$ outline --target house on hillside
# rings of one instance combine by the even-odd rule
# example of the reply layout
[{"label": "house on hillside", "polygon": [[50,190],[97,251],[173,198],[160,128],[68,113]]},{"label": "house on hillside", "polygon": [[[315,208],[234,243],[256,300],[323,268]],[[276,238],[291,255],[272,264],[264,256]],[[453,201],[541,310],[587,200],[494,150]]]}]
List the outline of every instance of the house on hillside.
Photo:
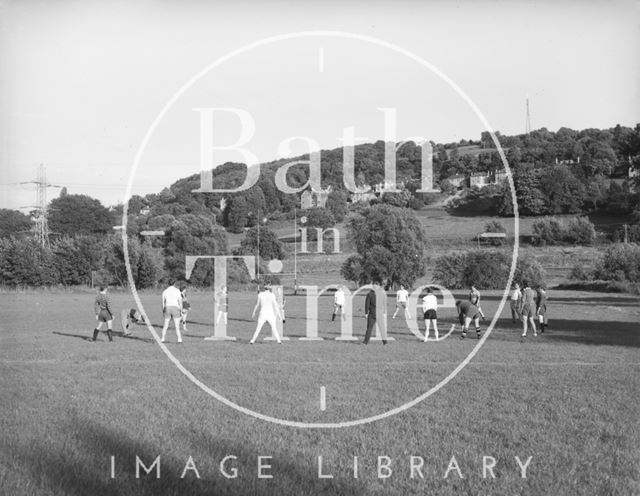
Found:
[{"label": "house on hillside", "polygon": [[445,179],[454,187],[457,188],[464,186],[465,179],[466,179],[464,175],[460,174],[456,174]]},{"label": "house on hillside", "polygon": [[300,208],[303,210],[316,207],[325,208],[329,193],[332,191],[332,187],[330,186],[326,190],[318,191],[308,189],[304,191],[301,195],[300,202]]},{"label": "house on hillside", "polygon": [[481,188],[491,183],[491,175],[484,173],[478,172],[470,175],[469,180],[470,187],[476,186]]},{"label": "house on hillside", "polygon": [[572,159],[567,159],[559,160],[557,156],[555,159],[555,164],[558,165],[568,165],[579,164],[580,162],[580,156],[579,158],[578,156],[576,160]]},{"label": "house on hillside", "polygon": [[495,170],[493,176],[493,182],[496,184],[500,184],[506,181],[507,181],[507,172],[504,170]]},{"label": "house on hillside", "polygon": [[357,193],[352,193],[351,197],[350,198],[351,203],[353,203],[368,202],[377,197],[376,196],[372,191],[367,191],[369,192]]}]

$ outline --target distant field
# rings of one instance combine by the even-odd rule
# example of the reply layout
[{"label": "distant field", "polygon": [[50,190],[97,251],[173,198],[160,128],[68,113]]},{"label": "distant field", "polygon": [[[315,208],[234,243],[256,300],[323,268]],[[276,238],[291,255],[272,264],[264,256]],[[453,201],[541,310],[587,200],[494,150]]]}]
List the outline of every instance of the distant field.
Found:
[{"label": "distant field", "polygon": [[[204,394],[170,363],[144,326],[136,326],[133,338],[116,337],[115,343],[88,341],[94,324],[91,293],[28,292],[3,294],[0,305],[3,320],[0,335],[1,392],[0,397],[0,495],[316,494],[638,494],[640,490],[640,433],[637,428],[640,382],[640,299],[631,296],[551,291],[550,333],[522,342],[506,311],[476,357],[443,389],[407,411],[372,424],[335,430],[312,430],[283,427],[245,416]],[[475,339],[459,341],[458,332],[442,342],[421,343],[405,329],[401,320],[390,321],[390,345],[337,343],[338,325],[330,321],[331,297],[320,299],[319,329],[324,342],[301,342],[306,315],[304,297],[287,296],[286,334],[293,339],[280,346],[273,343],[246,344],[256,324],[250,320],[255,294],[231,293],[229,331],[239,341],[223,343],[202,340],[213,332],[212,295],[193,291],[190,329],[179,346],[171,329],[168,349],[205,384],[241,405],[280,418],[321,422],[351,420],[379,413],[413,399],[446,376],[478,344]],[[135,480],[135,455],[148,465],[161,454],[161,481],[147,475]],[[161,323],[158,294],[142,293],[142,300],[157,333]],[[217,467],[226,455],[237,456],[238,479],[225,479]],[[257,455],[271,456],[273,479],[257,479]],[[385,480],[377,478],[377,456],[390,456],[393,475]],[[496,479],[482,479],[482,456],[496,458]],[[409,456],[422,457],[424,478],[410,478]],[[488,316],[497,311],[498,292],[486,292],[483,307]],[[134,306],[131,295],[119,291],[112,296],[117,309]],[[526,479],[522,480],[514,457],[532,458]],[[189,456],[193,457],[202,478],[196,481],[193,471],[180,478]],[[441,331],[454,322],[452,310],[441,311]],[[465,479],[453,472],[442,478],[453,455]],[[333,479],[318,479],[317,456],[324,457],[323,473],[332,473]],[[365,320],[354,318],[354,333],[361,339]],[[326,411],[320,409],[320,386],[326,387]],[[111,454],[115,456],[116,479],[109,479]],[[358,478],[353,478],[353,457],[358,456]],[[357,299],[354,310],[361,315],[362,298]]]}]

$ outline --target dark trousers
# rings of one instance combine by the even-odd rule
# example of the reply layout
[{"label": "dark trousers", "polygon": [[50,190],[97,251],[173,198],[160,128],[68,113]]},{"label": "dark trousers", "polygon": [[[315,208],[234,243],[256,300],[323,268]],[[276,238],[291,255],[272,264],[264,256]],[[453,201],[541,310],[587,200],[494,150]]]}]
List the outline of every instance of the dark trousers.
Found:
[{"label": "dark trousers", "polygon": [[364,342],[367,345],[369,341],[372,333],[376,325],[376,320],[375,315],[369,314],[367,317],[367,327],[365,335]]}]

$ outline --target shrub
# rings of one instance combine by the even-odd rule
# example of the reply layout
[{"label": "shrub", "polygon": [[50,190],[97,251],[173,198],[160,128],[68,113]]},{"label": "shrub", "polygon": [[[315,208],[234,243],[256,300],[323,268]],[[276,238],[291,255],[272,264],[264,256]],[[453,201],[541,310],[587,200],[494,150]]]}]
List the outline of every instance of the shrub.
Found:
[{"label": "shrub", "polygon": [[578,217],[570,221],[564,230],[563,235],[563,241],[578,245],[590,245],[594,243],[596,239],[596,232],[593,224],[585,217]]},{"label": "shrub", "polygon": [[527,258],[518,258],[516,270],[514,274],[514,281],[521,283],[522,281],[526,279],[532,287],[541,286],[545,286],[545,282],[546,274],[543,267],[537,259],[529,257]]},{"label": "shrub", "polygon": [[594,278],[609,281],[621,281],[640,282],[640,245],[632,244],[616,244],[609,247],[596,263],[594,274]]},{"label": "shrub", "polygon": [[[485,232],[490,233],[505,233],[507,232],[505,227],[500,221],[496,220],[492,220],[487,222],[485,226]],[[504,244],[505,240],[504,238],[490,238],[489,240],[491,245],[496,246],[500,246]]]},{"label": "shrub", "polygon": [[625,234],[626,234],[626,241],[636,243],[640,242],[640,224],[635,224],[627,226],[626,233],[624,226],[616,230],[613,235],[613,242],[621,242],[625,241]]},{"label": "shrub", "polygon": [[542,245],[551,244],[556,244],[562,239],[562,226],[558,220],[554,218],[545,218],[534,222],[533,227],[534,238]]},{"label": "shrub", "polygon": [[584,267],[580,265],[574,266],[569,275],[569,279],[575,281],[584,281],[592,279],[592,274],[586,271]]},{"label": "shrub", "polygon": [[[440,256],[436,259],[434,271],[434,278],[437,282],[450,289],[468,288],[472,285],[487,289],[503,289],[507,283],[511,264],[511,254],[503,251],[493,251],[473,250],[475,251],[453,253]],[[514,276],[514,281],[521,281],[526,278],[532,285],[544,285],[545,273],[541,265],[536,259],[530,258],[518,259]]]},{"label": "shrub", "polygon": [[577,245],[590,245],[594,243],[596,239],[596,233],[594,225],[585,217],[573,218],[566,226],[555,218],[551,217],[536,221],[533,225],[534,241],[541,245],[555,245],[565,243]]}]

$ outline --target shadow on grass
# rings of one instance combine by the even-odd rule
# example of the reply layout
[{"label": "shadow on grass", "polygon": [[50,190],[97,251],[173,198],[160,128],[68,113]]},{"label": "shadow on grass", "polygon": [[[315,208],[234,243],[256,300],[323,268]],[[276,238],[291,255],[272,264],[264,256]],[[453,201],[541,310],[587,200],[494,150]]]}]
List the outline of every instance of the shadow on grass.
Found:
[{"label": "shadow on grass", "polygon": [[[147,343],[153,342],[153,339],[147,338],[143,338],[130,335],[131,336],[126,336],[120,331],[112,331],[114,337],[133,340],[140,341]],[[68,333],[57,331],[52,331],[52,335],[53,334],[66,337],[73,337],[81,339],[87,341],[92,342],[92,336],[78,334]],[[105,332],[102,330],[101,334]]]},{"label": "shadow on grass", "polygon": [[[574,297],[556,297],[548,293],[549,297],[546,305],[551,308],[555,302],[565,304],[588,305],[623,306],[640,307],[640,298],[631,296],[592,296],[586,297],[577,295]],[[482,301],[500,301],[503,296],[491,295],[482,295]],[[463,301],[467,299],[467,295],[454,295],[454,297]],[[510,301],[507,301],[507,306]]]},{"label": "shadow on grass", "polygon": [[549,330],[544,334],[549,340],[556,341],[565,341],[578,344],[624,346],[629,347],[640,347],[640,326],[634,322],[610,321],[570,320],[566,319],[552,319],[549,323]]},{"label": "shadow on grass", "polygon": [[[30,493],[80,496],[125,495],[183,495],[204,496],[217,495],[342,494],[359,495],[365,493],[347,479],[318,480],[316,460],[298,460],[282,448],[260,449],[243,442],[214,437],[194,427],[177,428],[172,434],[185,441],[179,443],[180,448],[146,440],[132,438],[125,432],[103,425],[92,419],[75,417],[62,425],[60,435],[68,440],[63,449],[55,449],[48,441],[31,442],[13,449],[14,460],[24,469],[23,477],[28,474],[28,480],[21,480],[22,489],[30,488]],[[147,475],[142,467],[139,471],[140,478],[136,480],[136,455],[148,467],[160,456],[160,480],[156,476],[155,468]],[[273,475],[273,479],[257,479],[258,455],[273,457],[265,462],[272,467],[265,472]],[[221,460],[230,455],[238,458],[226,460],[225,469],[229,475],[237,468],[237,478],[226,478],[220,470]],[[199,480],[193,470],[184,470],[191,455],[199,473]],[[111,456],[115,457],[115,478],[110,478]]]}]

